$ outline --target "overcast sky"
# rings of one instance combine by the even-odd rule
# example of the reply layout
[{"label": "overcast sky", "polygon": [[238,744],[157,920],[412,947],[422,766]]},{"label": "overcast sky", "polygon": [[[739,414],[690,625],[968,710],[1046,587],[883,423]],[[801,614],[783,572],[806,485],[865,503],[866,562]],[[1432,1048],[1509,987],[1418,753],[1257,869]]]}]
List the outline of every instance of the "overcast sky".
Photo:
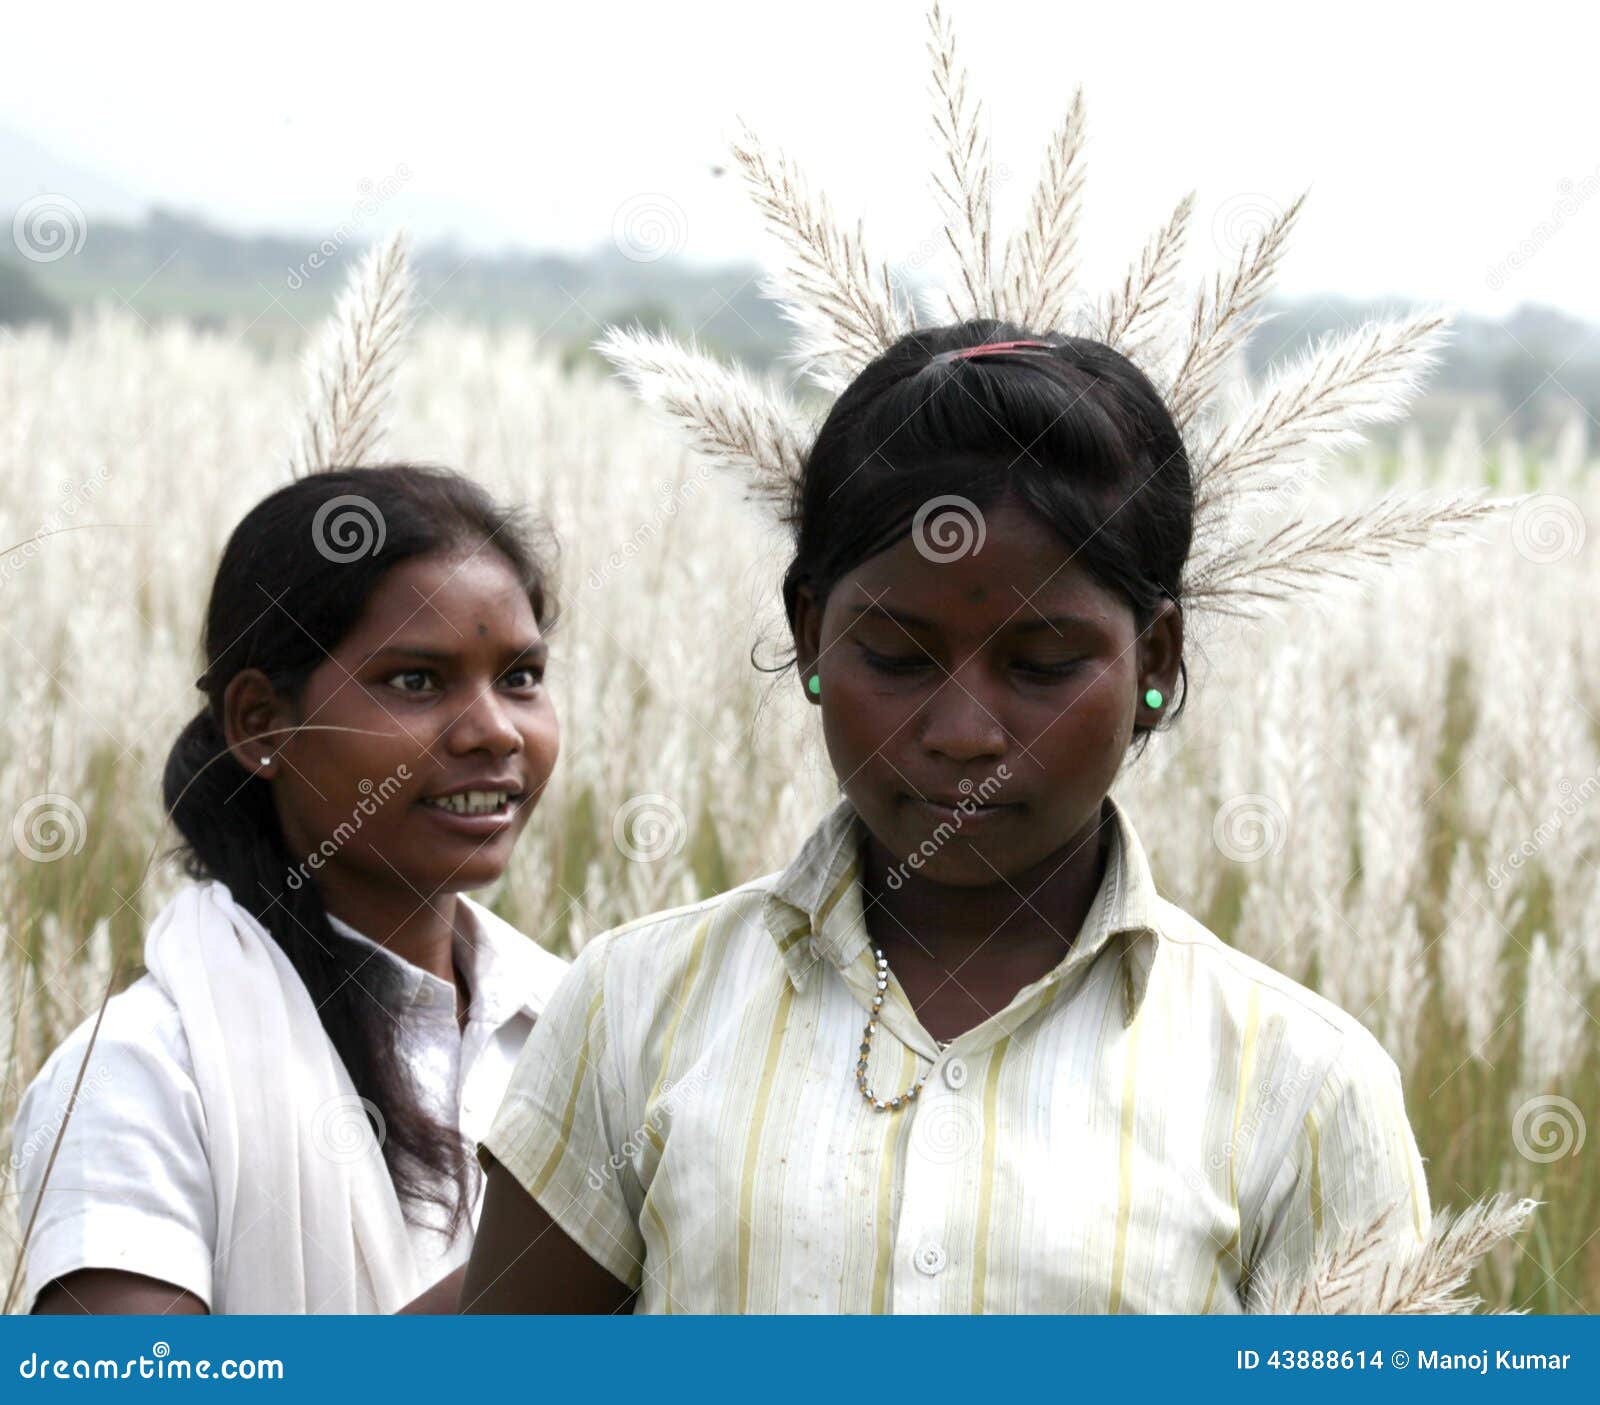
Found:
[{"label": "overcast sky", "polygon": [[[427,238],[455,231],[466,247],[587,250],[614,239],[649,257],[664,247],[700,262],[771,254],[735,178],[713,175],[741,118],[798,159],[841,212],[864,217],[873,248],[894,260],[915,260],[933,231],[924,3],[904,3],[627,3],[508,7],[458,0],[426,6],[18,6],[8,12],[0,123],[52,155],[21,175],[26,192],[81,189],[90,215],[103,187],[197,211],[235,228],[317,234],[345,221],[367,186],[398,190],[360,225],[361,239],[401,222]],[[1249,223],[1311,188],[1277,290],[1428,298],[1495,315],[1534,300],[1600,320],[1600,24],[1594,6],[1530,4],[1484,10],[1442,5],[1088,4],[953,0],[948,6],[989,121],[999,180],[997,233],[1024,204],[1046,138],[1082,81],[1089,113],[1084,272],[1094,287],[1116,274],[1187,189],[1198,190],[1193,273],[1206,273]]]}]

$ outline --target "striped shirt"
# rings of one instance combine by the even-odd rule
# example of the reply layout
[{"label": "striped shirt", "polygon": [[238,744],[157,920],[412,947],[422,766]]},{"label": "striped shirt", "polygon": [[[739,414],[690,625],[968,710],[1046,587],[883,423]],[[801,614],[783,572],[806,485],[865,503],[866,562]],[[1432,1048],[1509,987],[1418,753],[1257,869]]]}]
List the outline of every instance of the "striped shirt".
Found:
[{"label": "striped shirt", "polygon": [[1389,1209],[1390,1233],[1418,1244],[1432,1222],[1427,1187],[1394,1062],[1359,1019],[1230,946],[1155,891],[1145,855],[1125,811],[1107,797],[1112,834],[1102,883],[1066,958],[941,1052],[891,977],[867,1071],[874,1088],[900,1090],[929,1075],[917,1099],[895,1111],[875,1112],[858,1093],[853,1072],[876,979],[860,884],[861,821],[842,799],[783,870],[702,902],[643,918],[599,936],[584,948],[524,1048],[484,1145],[578,1244],[621,1282],[639,1289],[637,1312],[1225,1313],[1246,1311],[1252,1274],[1303,1269],[1334,1230],[1364,1226]]}]

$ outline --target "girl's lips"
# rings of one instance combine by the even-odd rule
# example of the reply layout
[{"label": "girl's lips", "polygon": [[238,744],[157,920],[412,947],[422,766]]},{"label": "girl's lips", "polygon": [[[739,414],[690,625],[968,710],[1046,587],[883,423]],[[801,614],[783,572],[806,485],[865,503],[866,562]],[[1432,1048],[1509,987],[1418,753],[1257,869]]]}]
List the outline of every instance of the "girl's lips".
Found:
[{"label": "girl's lips", "polygon": [[963,827],[988,826],[1019,812],[1022,807],[1017,804],[987,804],[969,801],[963,802],[963,807],[915,797],[907,797],[915,808],[935,820]]},{"label": "girl's lips", "polygon": [[480,839],[494,837],[510,826],[523,800],[509,798],[499,810],[480,814],[460,814],[435,805],[418,802],[418,808],[452,833]]}]

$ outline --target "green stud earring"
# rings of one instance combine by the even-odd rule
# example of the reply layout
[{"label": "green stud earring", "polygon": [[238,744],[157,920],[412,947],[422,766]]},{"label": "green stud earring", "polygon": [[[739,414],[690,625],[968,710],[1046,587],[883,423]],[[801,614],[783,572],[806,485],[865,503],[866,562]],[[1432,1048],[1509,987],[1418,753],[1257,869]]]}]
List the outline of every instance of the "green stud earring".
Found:
[{"label": "green stud earring", "polygon": [[821,689],[820,675],[814,672],[808,680],[808,688],[810,693],[815,696],[820,695]]},{"label": "green stud earring", "polygon": [[1161,707],[1163,703],[1163,695],[1158,689],[1150,688],[1145,692],[1144,699],[1147,705],[1153,709],[1157,709]]}]

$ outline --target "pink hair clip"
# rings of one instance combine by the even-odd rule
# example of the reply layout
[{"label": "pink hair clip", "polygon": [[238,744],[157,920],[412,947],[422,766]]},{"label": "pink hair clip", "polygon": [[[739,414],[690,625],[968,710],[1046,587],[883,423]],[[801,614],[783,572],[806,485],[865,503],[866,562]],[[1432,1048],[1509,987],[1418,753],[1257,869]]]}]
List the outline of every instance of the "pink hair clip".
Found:
[{"label": "pink hair clip", "polygon": [[956,348],[939,353],[931,359],[929,364],[943,364],[984,355],[1014,352],[1027,355],[1029,351],[1052,353],[1057,349],[1048,344],[1034,340],[1012,340],[982,344],[972,347]]}]

